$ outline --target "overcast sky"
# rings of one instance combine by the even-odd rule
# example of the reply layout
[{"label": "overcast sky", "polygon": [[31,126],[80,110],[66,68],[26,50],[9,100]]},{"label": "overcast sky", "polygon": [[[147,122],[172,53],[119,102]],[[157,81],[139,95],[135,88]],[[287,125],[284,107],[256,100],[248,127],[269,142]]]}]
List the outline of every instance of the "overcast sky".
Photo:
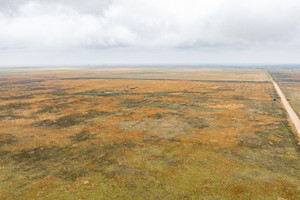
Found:
[{"label": "overcast sky", "polygon": [[57,65],[146,64],[190,64],[213,63],[223,64],[238,63],[300,63],[300,0],[295,0],[0,0],[0,66]]}]

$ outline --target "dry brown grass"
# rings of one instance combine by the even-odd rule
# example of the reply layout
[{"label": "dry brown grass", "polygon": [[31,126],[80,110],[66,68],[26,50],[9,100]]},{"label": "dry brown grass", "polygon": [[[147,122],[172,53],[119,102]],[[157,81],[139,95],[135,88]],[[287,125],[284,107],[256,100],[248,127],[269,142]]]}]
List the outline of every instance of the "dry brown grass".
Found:
[{"label": "dry brown grass", "polygon": [[[78,79],[78,77],[90,76],[91,72],[54,72],[12,73],[0,82],[1,91],[0,114],[0,148],[1,158],[0,177],[1,199],[8,199],[97,199],[101,198],[114,199],[210,199],[275,199],[279,198],[294,199],[300,198],[300,160],[284,111],[279,103],[272,101],[276,94],[271,82],[227,82],[171,80]],[[235,79],[247,76],[252,80],[265,80],[262,75],[255,71],[245,75],[239,72],[234,75],[229,70],[228,74]],[[127,77],[134,71],[100,71],[96,73],[107,75],[124,73]],[[210,77],[220,76],[214,70]],[[191,71],[183,70],[186,74]],[[142,72],[137,69],[133,72]]]}]

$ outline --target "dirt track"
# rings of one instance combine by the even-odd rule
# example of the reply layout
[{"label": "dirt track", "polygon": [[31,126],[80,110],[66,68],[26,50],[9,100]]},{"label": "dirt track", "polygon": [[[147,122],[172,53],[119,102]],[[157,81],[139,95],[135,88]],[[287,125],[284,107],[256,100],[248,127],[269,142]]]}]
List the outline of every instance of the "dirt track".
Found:
[{"label": "dirt track", "polygon": [[284,93],[283,93],[278,85],[270,75],[273,84],[282,101],[283,104],[290,118],[296,129],[296,130],[300,136],[300,122],[299,118],[293,109],[290,105],[285,96]]}]

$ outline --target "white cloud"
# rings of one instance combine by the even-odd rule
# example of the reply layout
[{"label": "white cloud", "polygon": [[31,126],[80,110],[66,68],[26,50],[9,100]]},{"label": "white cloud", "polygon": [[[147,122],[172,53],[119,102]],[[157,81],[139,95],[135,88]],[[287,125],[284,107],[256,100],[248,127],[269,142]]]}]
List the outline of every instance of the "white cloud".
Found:
[{"label": "white cloud", "polygon": [[242,49],[247,50],[259,48],[265,51],[283,48],[289,51],[300,51],[300,1],[296,0],[212,0],[118,0],[92,0],[88,1],[80,0],[55,0],[51,1],[41,0],[14,0],[10,1],[0,0],[0,46],[1,52],[14,50],[33,51],[31,50],[48,52],[52,50],[90,49],[121,48],[130,51],[140,49],[140,51],[168,49],[172,52],[182,49],[197,52],[207,51],[211,53],[228,50],[233,51]]}]

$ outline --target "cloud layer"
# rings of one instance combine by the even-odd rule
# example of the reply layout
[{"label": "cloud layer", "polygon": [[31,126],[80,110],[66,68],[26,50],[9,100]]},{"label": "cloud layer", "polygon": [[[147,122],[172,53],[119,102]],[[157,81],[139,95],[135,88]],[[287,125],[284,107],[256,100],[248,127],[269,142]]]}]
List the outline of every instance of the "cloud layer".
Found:
[{"label": "cloud layer", "polygon": [[[128,54],[140,51],[148,54],[155,50],[167,52],[167,54],[177,51],[189,51],[193,54],[205,55],[211,58],[219,52],[225,52],[254,51],[259,48],[262,52],[277,51],[278,56],[281,52],[300,52],[300,0],[247,0],[243,1],[237,0],[143,0],[88,0],[14,0],[8,1],[0,0],[0,58],[9,54],[25,54],[37,52],[52,53],[56,51],[74,51],[78,54],[84,50],[85,52],[94,51],[105,52],[107,57],[114,57],[113,49],[123,55],[121,52]],[[201,59],[195,59],[195,62],[201,62]],[[184,57],[181,62],[184,63]]]}]

